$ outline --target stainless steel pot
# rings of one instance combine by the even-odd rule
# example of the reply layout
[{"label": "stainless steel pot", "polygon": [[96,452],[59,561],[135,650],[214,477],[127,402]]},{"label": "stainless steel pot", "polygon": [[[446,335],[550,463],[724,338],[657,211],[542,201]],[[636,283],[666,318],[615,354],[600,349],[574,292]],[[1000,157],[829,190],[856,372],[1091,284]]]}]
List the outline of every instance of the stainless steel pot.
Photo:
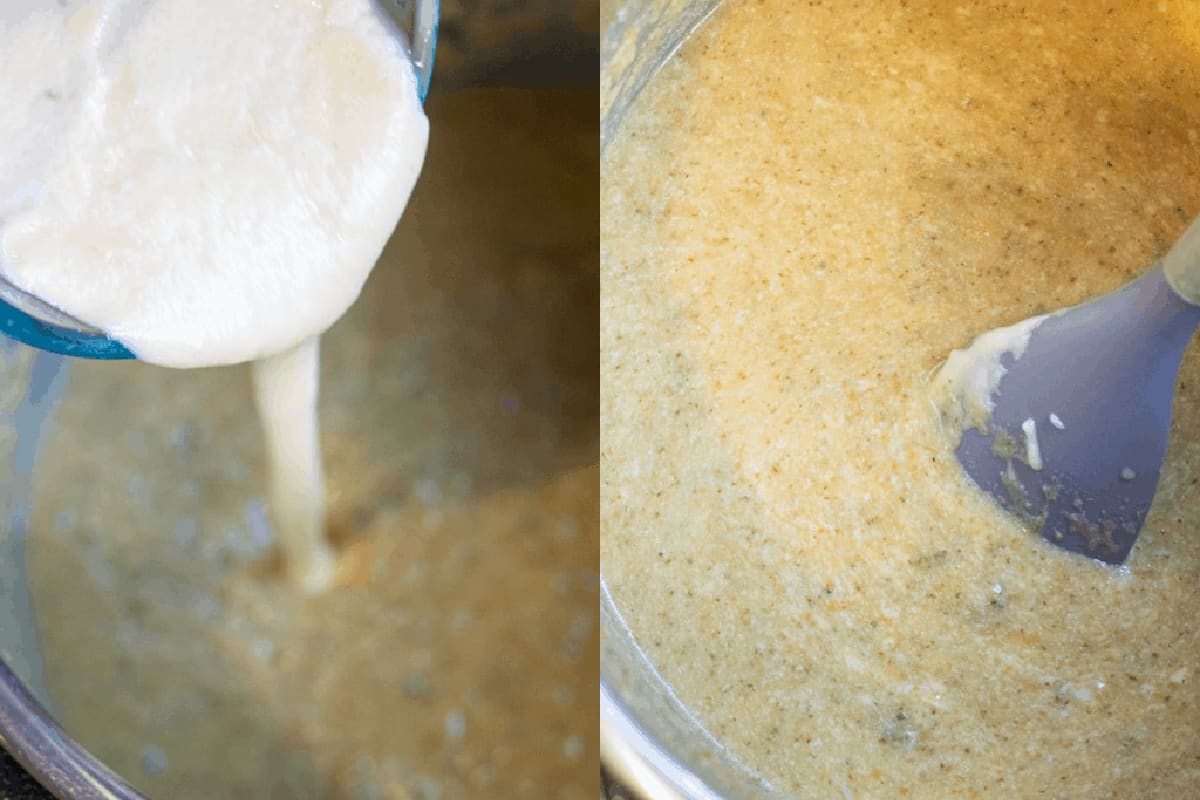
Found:
[{"label": "stainless steel pot", "polygon": [[[600,736],[602,764],[630,791],[647,800],[698,800],[766,798],[777,796],[732,757],[683,706],[637,646],[601,576],[601,633]],[[631,0],[625,4],[602,3],[601,83],[601,181],[604,174],[603,153],[608,143],[619,131],[623,118],[653,75],[717,6],[720,0]]]}]

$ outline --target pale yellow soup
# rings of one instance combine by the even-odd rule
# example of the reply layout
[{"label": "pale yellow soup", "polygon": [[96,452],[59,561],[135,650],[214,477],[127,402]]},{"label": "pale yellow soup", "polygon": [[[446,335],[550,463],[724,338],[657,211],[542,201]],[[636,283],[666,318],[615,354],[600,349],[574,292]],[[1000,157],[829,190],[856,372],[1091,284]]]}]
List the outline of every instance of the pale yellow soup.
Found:
[{"label": "pale yellow soup", "polygon": [[1125,570],[1057,551],[1008,520],[960,472],[929,402],[928,375],[977,333],[1116,288],[1153,261],[1200,211],[1200,6],[1190,3],[830,3],[726,2],[641,94],[602,163],[602,569],[642,648],[708,729],[774,787],[806,797],[1073,797],[1185,798],[1200,791],[1200,409],[1200,352],[1189,353],[1180,376],[1172,443],[1155,507]]}]

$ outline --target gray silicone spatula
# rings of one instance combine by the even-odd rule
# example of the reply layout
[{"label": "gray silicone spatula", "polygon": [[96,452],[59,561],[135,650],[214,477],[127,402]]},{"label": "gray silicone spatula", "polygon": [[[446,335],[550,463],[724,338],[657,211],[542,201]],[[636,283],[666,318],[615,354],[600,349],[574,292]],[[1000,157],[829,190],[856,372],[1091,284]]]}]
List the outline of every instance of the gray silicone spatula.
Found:
[{"label": "gray silicone spatula", "polygon": [[[1096,300],[980,337],[971,347],[955,353],[939,375],[938,382],[953,368],[959,379],[958,388],[987,386],[991,368],[990,417],[966,415],[956,456],[972,480],[1049,541],[1068,550],[1118,565],[1125,560],[1137,539],[1154,498],[1167,445],[1177,375],[1182,356],[1200,320],[1200,222],[1195,220],[1164,258],[1133,282]],[[997,341],[1025,343],[1007,352]],[[1026,341],[1021,334],[1033,326]]]}]

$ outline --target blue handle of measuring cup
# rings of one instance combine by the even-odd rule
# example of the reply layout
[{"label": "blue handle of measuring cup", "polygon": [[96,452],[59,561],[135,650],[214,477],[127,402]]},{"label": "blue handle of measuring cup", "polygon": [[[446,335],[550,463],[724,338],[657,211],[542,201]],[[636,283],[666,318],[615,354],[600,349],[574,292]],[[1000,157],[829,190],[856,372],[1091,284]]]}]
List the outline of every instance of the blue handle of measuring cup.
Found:
[{"label": "blue handle of measuring cup", "polygon": [[0,299],[0,333],[25,344],[53,353],[76,357],[103,360],[125,360],[137,358],[132,352],[119,341],[102,334],[80,331],[43,321]]}]

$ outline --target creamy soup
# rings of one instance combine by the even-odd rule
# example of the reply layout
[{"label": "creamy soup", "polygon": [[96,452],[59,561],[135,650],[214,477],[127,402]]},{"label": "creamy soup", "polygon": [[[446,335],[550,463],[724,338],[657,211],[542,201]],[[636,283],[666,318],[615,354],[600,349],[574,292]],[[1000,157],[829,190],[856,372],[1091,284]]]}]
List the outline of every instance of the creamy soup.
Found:
[{"label": "creamy soup", "polygon": [[597,766],[597,355],[596,92],[457,92],[430,99],[429,114],[442,135],[432,141],[426,174],[357,305],[323,337],[321,432],[328,477],[327,510],[334,569],[329,591],[310,595],[284,579],[266,506],[271,488],[249,372],[244,366],[171,371],[137,363],[72,363],[67,389],[40,454],[29,545],[30,586],[49,701],[67,731],[151,798],[174,800],[448,800],[452,798],[593,800]]},{"label": "creamy soup", "polygon": [[1124,569],[1057,551],[1007,518],[963,477],[929,398],[929,375],[976,334],[1115,289],[1152,262],[1200,211],[1200,10],[1192,3],[799,3],[726,3],[672,58],[639,97],[602,163],[602,560],[606,578],[642,648],[708,729],[775,788],[807,797],[1188,797],[1200,783],[1200,535],[1200,351],[1189,352],[1180,375],[1171,446],[1154,510]]}]

